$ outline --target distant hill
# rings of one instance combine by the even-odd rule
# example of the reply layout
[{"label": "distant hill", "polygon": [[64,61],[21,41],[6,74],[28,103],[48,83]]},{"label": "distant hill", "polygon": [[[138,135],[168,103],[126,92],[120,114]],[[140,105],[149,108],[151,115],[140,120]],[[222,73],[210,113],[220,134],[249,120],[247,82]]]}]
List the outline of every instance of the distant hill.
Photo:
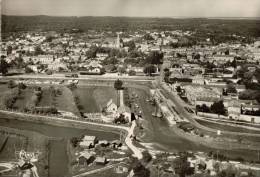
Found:
[{"label": "distant hill", "polygon": [[75,28],[79,29],[83,31],[91,30],[110,31],[126,31],[149,30],[174,30],[178,29],[187,30],[197,30],[203,33],[213,33],[240,34],[248,36],[260,36],[260,19],[231,19],[197,18],[154,18],[132,17],[93,17],[89,16],[83,17],[64,17],[42,16],[10,16],[2,15],[2,32],[32,31],[36,30],[49,31],[60,31],[60,32],[68,30]]}]

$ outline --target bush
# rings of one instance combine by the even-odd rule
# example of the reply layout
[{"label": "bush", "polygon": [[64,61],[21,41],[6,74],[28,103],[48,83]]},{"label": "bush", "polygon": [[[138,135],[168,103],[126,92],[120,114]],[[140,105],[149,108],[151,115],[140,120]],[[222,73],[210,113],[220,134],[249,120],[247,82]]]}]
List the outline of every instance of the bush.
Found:
[{"label": "bush", "polygon": [[21,92],[20,89],[16,88],[11,90],[8,93],[3,96],[1,100],[2,104],[5,108],[12,109],[14,104],[16,101]]},{"label": "bush", "polygon": [[18,86],[19,89],[26,89],[27,86],[23,83],[19,83]]},{"label": "bush", "polygon": [[8,88],[12,88],[16,87],[16,85],[14,81],[12,80],[11,79],[8,83]]},{"label": "bush", "polygon": [[34,72],[31,68],[27,67],[25,69],[25,73],[34,73]]},{"label": "bush", "polygon": [[131,69],[128,73],[129,76],[135,76],[136,75],[136,71],[132,70]]},{"label": "bush", "polygon": [[47,70],[46,73],[48,75],[52,75],[54,73],[50,70]]}]

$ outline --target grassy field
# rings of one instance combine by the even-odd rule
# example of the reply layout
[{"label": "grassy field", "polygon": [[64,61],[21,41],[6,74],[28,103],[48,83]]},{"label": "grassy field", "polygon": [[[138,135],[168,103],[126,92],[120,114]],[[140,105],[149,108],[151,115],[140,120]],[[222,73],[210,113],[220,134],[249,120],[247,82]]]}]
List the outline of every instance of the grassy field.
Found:
[{"label": "grassy field", "polygon": [[62,93],[63,94],[57,97],[56,98],[56,108],[59,110],[71,112],[75,114],[75,115],[79,115],[79,112],[77,107],[74,101],[74,97],[71,91],[71,90],[66,87],[60,87],[60,89]]},{"label": "grassy field", "polygon": [[[0,153],[0,159],[3,160],[15,160],[16,158],[15,151],[17,150],[26,149],[26,139],[22,137],[14,137],[8,136],[8,140],[7,140],[5,145],[1,148],[3,148],[1,152]],[[5,139],[6,135],[0,135],[0,139]]]},{"label": "grassy field", "polygon": [[54,99],[49,89],[49,87],[45,87],[43,88],[42,89],[42,97],[38,105],[39,106],[52,106],[53,102],[53,98]]},{"label": "grassy field", "polygon": [[28,104],[30,100],[33,95],[33,88],[28,87],[24,90],[22,90],[20,95],[16,101],[14,105],[14,109],[15,108],[19,110],[24,110],[25,106],[26,108],[27,102]]},{"label": "grassy field", "polygon": [[111,87],[95,87],[89,86],[91,87],[80,87],[78,88],[73,92],[75,96],[77,96],[79,99],[80,105],[84,106],[83,107],[83,112],[92,113],[96,112],[100,112],[102,109],[110,99],[114,99],[113,100],[116,104],[116,91]]},{"label": "grassy field", "polygon": [[2,93],[10,89],[8,87],[7,84],[0,84],[0,92]]},{"label": "grassy field", "polygon": [[211,122],[201,120],[197,120],[197,122],[207,127],[208,127],[220,130],[229,131],[237,132],[250,133],[260,134],[260,130],[252,130],[244,128],[227,125],[224,125]]}]

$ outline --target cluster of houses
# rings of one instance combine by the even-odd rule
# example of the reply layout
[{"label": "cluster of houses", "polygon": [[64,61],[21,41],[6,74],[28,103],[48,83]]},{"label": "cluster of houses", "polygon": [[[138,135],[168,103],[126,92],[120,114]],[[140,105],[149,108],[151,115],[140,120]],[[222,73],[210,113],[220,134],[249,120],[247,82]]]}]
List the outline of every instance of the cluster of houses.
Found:
[{"label": "cluster of houses", "polygon": [[[255,173],[256,175],[258,170],[259,172],[259,167],[255,166],[254,167],[250,165],[242,163],[238,161],[228,161],[224,160],[214,159],[206,154],[201,152],[196,152],[198,153],[192,153],[192,155],[187,157],[187,164],[186,171],[188,174],[188,169],[194,174],[200,175],[215,176],[220,172],[223,171],[229,170],[229,172],[239,176],[249,176],[250,172],[254,174]],[[165,160],[161,163],[160,164],[161,169],[162,169],[167,173],[172,173],[176,174],[177,173],[174,168],[169,164],[174,164],[172,163],[181,157],[178,155],[168,155]]]},{"label": "cluster of houses", "polygon": [[[227,111],[227,118],[255,123],[260,123],[260,120],[259,116],[249,115],[249,111],[260,112],[260,104],[255,100],[243,100],[239,98],[239,95],[247,91],[245,86],[237,83],[239,79],[235,79],[231,77],[211,78],[203,76],[205,75],[199,74],[188,78],[191,80],[186,80],[181,77],[177,77],[179,76],[175,70],[172,74],[175,78],[175,81],[171,85],[172,89],[181,91],[181,96],[187,99],[188,103],[195,107],[205,105],[209,107],[214,103],[219,101],[223,101],[223,103]],[[230,86],[234,88],[235,92],[227,93],[229,85],[225,79],[231,82]],[[258,84],[257,78],[253,77],[251,82]]]},{"label": "cluster of houses", "polygon": [[98,140],[96,136],[91,136],[85,135],[81,140],[78,145],[84,151],[79,151],[81,152],[77,153],[77,161],[79,165],[81,165],[86,166],[91,164],[94,163],[98,165],[105,165],[108,163],[108,159],[104,156],[100,156],[96,155],[95,148],[99,146],[108,148],[117,149],[121,147],[122,147],[122,142],[121,142],[118,140],[109,141],[105,140]]},{"label": "cluster of houses", "polygon": [[[172,89],[181,92],[181,95],[187,99],[188,103],[195,107],[205,105],[209,107],[214,103],[222,100],[227,111],[226,118],[256,123],[260,123],[259,115],[253,115],[252,112],[260,112],[260,103],[255,100],[243,100],[239,98],[239,94],[247,92],[245,85],[240,83],[241,79],[238,74],[242,67],[247,66],[247,71],[253,73],[260,68],[259,61],[259,41],[257,41],[251,45],[233,44],[224,44],[217,46],[205,47],[201,48],[195,46],[191,48],[178,48],[174,50],[175,55],[165,55],[164,68],[167,68],[169,72],[167,80]],[[259,85],[259,81],[254,74],[249,82],[253,84]],[[226,93],[230,83],[234,88],[235,92]]]},{"label": "cluster of houses", "polygon": [[[166,53],[170,52],[168,47],[162,48],[162,46],[167,46],[171,43],[177,43],[179,38],[185,36],[190,36],[193,32],[176,30],[177,31],[164,31],[160,32],[148,31],[135,32],[127,35],[127,37],[121,36],[122,32],[117,32],[117,37],[113,36],[115,34],[111,32],[103,33],[99,33],[94,31],[82,34],[80,37],[70,33],[60,34],[56,32],[33,32],[19,33],[19,37],[10,36],[9,41],[2,41],[1,51],[1,55],[5,57],[8,63],[15,61],[22,58],[28,68],[29,68],[36,73],[43,73],[49,70],[56,72],[71,71],[72,68],[78,68],[78,72],[82,70],[82,74],[102,74],[105,66],[102,65],[102,61],[109,57],[109,54],[105,51],[97,51],[95,55],[90,61],[85,52],[90,51],[93,46],[120,50],[125,52],[129,52],[129,47],[122,44],[131,41],[135,41],[136,49],[141,52],[147,54],[151,51],[161,51]],[[132,70],[138,73],[143,73],[143,66],[136,66],[128,65],[126,70]],[[152,39],[143,39],[144,34],[148,34]],[[124,60],[124,57],[119,60]],[[113,37],[111,41],[111,36]],[[144,40],[137,40],[142,39]]]}]

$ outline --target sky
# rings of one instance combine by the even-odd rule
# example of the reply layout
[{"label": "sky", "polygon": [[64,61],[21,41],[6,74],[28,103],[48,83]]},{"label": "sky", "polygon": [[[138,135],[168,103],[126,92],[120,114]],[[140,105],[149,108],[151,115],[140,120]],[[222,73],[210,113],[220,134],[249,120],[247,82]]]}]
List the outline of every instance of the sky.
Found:
[{"label": "sky", "polygon": [[9,15],[39,15],[62,16],[126,16],[149,17],[260,17],[260,0],[2,0],[2,14]]}]

